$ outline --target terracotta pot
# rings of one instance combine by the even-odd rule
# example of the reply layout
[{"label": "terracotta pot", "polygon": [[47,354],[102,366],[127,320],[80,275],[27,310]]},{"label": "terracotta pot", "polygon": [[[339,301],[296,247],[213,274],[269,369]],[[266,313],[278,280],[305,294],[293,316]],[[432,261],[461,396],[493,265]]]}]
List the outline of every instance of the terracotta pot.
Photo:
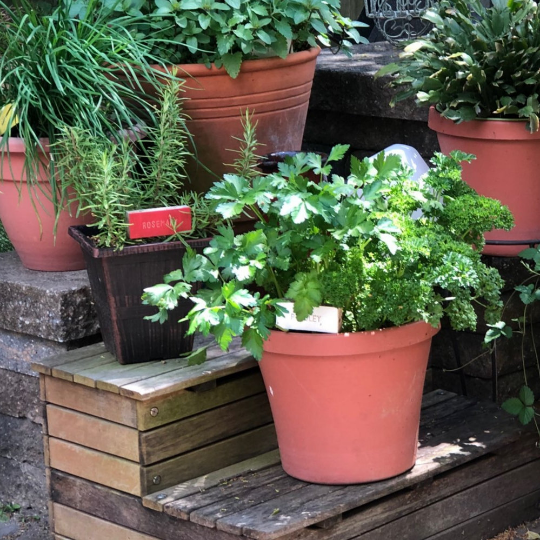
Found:
[{"label": "terracotta pot", "polygon": [[75,204],[61,211],[54,236],[55,216],[53,205],[50,199],[51,193],[48,168],[49,158],[43,154],[39,170],[39,187],[33,188],[27,185],[24,172],[25,148],[23,140],[18,138],[9,138],[8,149],[2,157],[0,191],[0,218],[11,242],[25,267],[32,270],[49,271],[69,271],[85,269],[85,264],[81,248],[68,234],[68,226],[89,223],[91,216],[75,217],[76,209]]},{"label": "terracotta pot", "polygon": [[291,476],[310,482],[329,484],[346,484],[376,481],[397,475],[410,469],[415,463],[423,386],[432,337],[439,330],[423,322],[416,322],[401,327],[349,334],[318,334],[274,331],[264,345],[264,353],[260,365],[275,421],[283,468]]},{"label": "terracotta pot", "polygon": [[485,235],[488,241],[507,241],[522,242],[522,245],[510,246],[486,245],[483,254],[502,256],[514,256],[527,247],[529,241],[540,240],[540,132],[531,134],[526,130],[525,121],[478,120],[464,122],[457,124],[441,116],[435,109],[430,108],[428,127],[436,131],[441,151],[447,155],[453,150],[461,150],[475,155],[476,159],[472,163],[463,165],[463,179],[480,194],[496,199],[508,206],[515,219],[515,227],[510,231],[495,230]]},{"label": "terracotta pot", "polygon": [[241,138],[243,133],[241,121],[246,109],[254,113],[252,122],[257,122],[257,140],[264,145],[259,148],[260,154],[301,147],[315,67],[319,48],[291,54],[284,59],[278,57],[244,61],[237,79],[232,79],[223,68],[217,69],[214,65],[209,69],[201,64],[183,64],[176,67],[179,76],[186,75],[184,109],[190,119],[186,124],[193,136],[199,161],[215,174],[209,173],[194,160],[189,161],[187,169],[194,189],[204,192],[225,173],[231,170],[225,164],[232,163],[236,155],[231,149],[238,149],[239,143],[232,137]]}]

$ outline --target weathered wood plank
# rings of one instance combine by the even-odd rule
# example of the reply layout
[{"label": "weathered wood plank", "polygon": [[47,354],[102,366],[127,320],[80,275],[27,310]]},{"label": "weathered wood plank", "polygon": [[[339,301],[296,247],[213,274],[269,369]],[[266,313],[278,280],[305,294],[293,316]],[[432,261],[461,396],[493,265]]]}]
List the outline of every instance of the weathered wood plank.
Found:
[{"label": "weathered wood plank", "polygon": [[[209,540],[208,529],[189,522],[178,520],[160,512],[156,512],[143,507],[139,498],[57,471],[51,471],[51,497],[55,502],[95,516],[122,526],[130,528],[142,533],[155,536],[161,540]],[[237,540],[239,538],[213,530],[211,540]],[[101,539],[102,540],[116,540],[115,536]]]},{"label": "weathered wood plank", "polygon": [[140,439],[141,463],[145,465],[152,464],[238,434],[272,422],[272,416],[266,392],[229,404],[141,434]]},{"label": "weathered wood plank", "polygon": [[137,427],[137,402],[108,392],[88,388],[74,383],[51,377],[46,377],[45,381],[46,393],[48,402],[64,407],[132,427]]},{"label": "weathered wood plank", "polygon": [[101,384],[100,389],[119,394],[119,390],[115,383],[116,378],[121,379],[125,377],[132,371],[144,369],[148,376],[154,370],[159,373],[159,369],[164,366],[170,371],[176,369],[184,367],[186,361],[182,359],[169,360],[164,363],[158,361],[154,361],[143,364],[134,364],[122,365],[115,360],[101,365],[99,364],[90,365],[74,374],[72,379],[75,383],[87,386],[93,388],[97,388],[98,380]]},{"label": "weathered wood plank", "polygon": [[118,365],[117,360],[109,353],[107,352],[100,355],[94,356],[90,358],[85,358],[56,367],[52,369],[52,377],[59,378],[68,381],[75,381],[75,377],[78,372],[87,369],[98,367],[113,366]]},{"label": "weathered wood plank", "polygon": [[266,390],[258,366],[244,372],[218,379],[216,389],[200,393],[189,389],[183,390],[148,401],[137,401],[138,429],[144,431],[170,423],[249,396],[257,394]]},{"label": "weathered wood plank", "polygon": [[45,358],[31,364],[33,370],[39,373],[50,376],[52,373],[52,368],[85,358],[89,358],[96,355],[100,355],[106,352],[105,345],[101,342],[96,344],[55,355]]},{"label": "weathered wood plank", "polygon": [[103,540],[107,539],[122,540],[160,540],[155,537],[140,533],[135,531],[112,523],[68,507],[55,503],[54,508],[56,519],[56,532],[61,535],[70,537],[74,540]]},{"label": "weathered wood plank", "polygon": [[139,449],[139,432],[135,429],[74,411],[49,404],[47,410],[50,434],[51,436],[107,453],[136,462],[140,462]]},{"label": "weathered wood plank", "polygon": [[[273,497],[278,487],[274,485],[278,480],[283,480],[286,476],[281,466],[275,466],[267,469],[246,474],[224,480],[216,486],[206,490],[202,493],[197,493],[167,505],[167,514],[189,521],[191,515],[198,509],[212,512],[213,507],[216,512],[227,511],[227,501],[234,503],[241,500],[255,500],[251,493],[262,486],[266,487],[271,486]],[[214,527],[208,520],[202,522],[191,520],[208,527]]]},{"label": "weathered wood plank", "polygon": [[477,516],[465,522],[450,529],[437,534],[425,540],[453,540],[460,539],[475,540],[479,539],[490,538],[512,526],[516,526],[526,521],[530,521],[539,517],[538,501],[540,500],[540,490],[515,500],[479,516]]},{"label": "weathered wood plank", "polygon": [[[409,472],[392,479],[371,484],[352,486],[307,486],[292,493],[219,520],[216,525],[218,529],[231,533],[235,531],[256,539],[272,539],[292,532],[342,513],[434,476],[478,457],[512,442],[519,437],[519,426],[506,414],[492,404],[483,404],[468,410],[464,413],[454,415],[453,422],[455,427],[451,428],[452,415],[443,420],[441,429],[449,431],[430,438],[419,450],[416,466]],[[279,514],[272,514],[276,508],[281,509]]]},{"label": "weathered wood plank", "polygon": [[120,394],[138,400],[149,399],[181,390],[206,382],[215,378],[219,375],[221,377],[248,369],[256,365],[256,361],[247,351],[241,349],[215,359],[207,361],[200,365],[187,367],[184,369],[150,378],[120,387]]},{"label": "weathered wood plank", "polygon": [[259,471],[280,463],[279,451],[277,449],[266,453],[234,464],[229,466],[174,486],[147,496],[143,498],[143,505],[157,511],[162,512],[165,506],[172,502],[197,493],[202,493],[213,487],[226,482],[232,478],[250,473],[251,472]]},{"label": "weathered wood plank", "polygon": [[386,540],[390,538],[398,538],[402,540],[416,540],[420,538],[428,538],[440,532],[458,525],[467,519],[479,516],[511,501],[525,496],[537,490],[539,486],[540,470],[540,461],[536,460],[515,470],[503,474],[423,508],[362,535],[362,540]]},{"label": "weathered wood plank", "polygon": [[135,495],[141,495],[140,474],[140,468],[138,464],[107,454],[93,450],[68,442],[57,439],[51,437],[49,441],[50,449],[50,462],[52,468],[62,471]]},{"label": "weathered wood plank", "polygon": [[[214,528],[217,521],[227,516],[241,512],[245,509],[253,506],[254,501],[260,504],[270,501],[275,500],[276,495],[283,496],[286,494],[292,494],[305,486],[305,483],[299,481],[289,476],[282,472],[281,467],[272,468],[276,474],[276,478],[265,485],[260,485],[254,489],[247,490],[244,494],[236,497],[227,495],[222,500],[204,507],[196,509],[189,514],[190,521],[207,527]],[[280,511],[280,508],[276,506],[271,514],[277,515]],[[170,506],[174,506],[178,503],[174,503]]]},{"label": "weathered wood plank", "polygon": [[[526,437],[504,448],[500,453],[487,455],[438,476],[430,483],[409,489],[403,490],[393,495],[360,507],[348,513],[345,519],[330,530],[324,540],[340,540],[352,538],[382,526],[430,505],[492,478],[497,475],[513,470],[534,460],[540,459],[540,453],[535,446],[535,437]],[[320,535],[319,531],[305,529],[283,539],[289,540],[319,540]]]},{"label": "weathered wood plank", "polygon": [[458,395],[450,391],[439,389],[438,390],[434,390],[425,394],[422,399],[422,408],[423,410],[428,408],[439,403],[446,401]]},{"label": "weathered wood plank", "polygon": [[[256,455],[264,453],[277,448],[277,442],[274,425],[270,424],[229,438],[216,443],[147,467],[142,468],[141,479],[143,495],[149,494],[202,475],[247,459]],[[160,478],[159,484],[154,483],[156,476]]]}]

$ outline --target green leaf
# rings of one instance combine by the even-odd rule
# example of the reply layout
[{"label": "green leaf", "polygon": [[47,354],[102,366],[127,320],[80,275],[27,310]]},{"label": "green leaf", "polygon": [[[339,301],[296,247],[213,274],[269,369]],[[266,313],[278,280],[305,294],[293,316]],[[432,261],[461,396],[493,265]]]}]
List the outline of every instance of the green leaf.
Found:
[{"label": "green leaf", "polygon": [[519,421],[524,425],[526,425],[531,422],[535,415],[535,413],[534,408],[530,407],[523,407],[519,414],[518,415]]},{"label": "green leaf", "polygon": [[511,414],[516,416],[520,414],[524,406],[519,398],[510,398],[502,403],[502,409]]},{"label": "green leaf", "polygon": [[244,329],[242,336],[242,344],[253,356],[256,360],[260,361],[262,357],[263,351],[263,339],[255,329],[248,327]]},{"label": "green leaf", "polygon": [[535,400],[534,395],[534,394],[530,388],[526,386],[523,386],[520,391],[519,396],[519,398],[524,405],[527,406],[531,406],[533,405]]},{"label": "green leaf", "polygon": [[206,361],[207,357],[207,352],[208,346],[205,346],[193,351],[183,354],[182,356],[187,358],[187,362],[188,366],[201,365]]},{"label": "green leaf", "polygon": [[237,77],[240,71],[242,60],[242,52],[237,52],[232,54],[230,53],[223,55],[223,65],[228,74],[234,79]]},{"label": "green leaf", "polygon": [[338,161],[343,159],[350,147],[350,145],[346,144],[340,144],[333,146],[327,159],[328,162],[334,161]]},{"label": "green leaf", "polygon": [[320,306],[322,301],[322,288],[317,271],[307,273],[297,273],[286,294],[286,298],[294,300],[294,311],[296,316],[299,321],[303,321],[312,313],[314,308]]}]

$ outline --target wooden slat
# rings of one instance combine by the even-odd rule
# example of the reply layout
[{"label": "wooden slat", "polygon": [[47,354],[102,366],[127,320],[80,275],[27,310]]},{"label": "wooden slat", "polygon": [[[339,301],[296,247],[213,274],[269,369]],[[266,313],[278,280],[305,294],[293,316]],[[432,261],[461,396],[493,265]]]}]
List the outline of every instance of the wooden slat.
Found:
[{"label": "wooden slat", "polygon": [[58,366],[85,358],[90,358],[96,355],[100,355],[106,352],[105,345],[101,342],[96,344],[66,352],[61,354],[57,354],[40,360],[31,364],[33,370],[44,375],[52,375],[52,369]]},{"label": "wooden slat", "polygon": [[[153,377],[188,367],[188,361],[184,358],[180,358],[127,366],[123,366],[124,369],[112,370],[102,373],[97,369],[91,372],[80,373],[80,377],[75,377],[75,381],[90,386],[94,384],[98,388],[116,393],[119,393],[120,387],[125,386]],[[207,361],[220,357],[226,354],[218,345],[213,345],[207,349],[206,354]],[[237,351],[241,349],[241,341],[238,337],[231,344],[229,348],[229,352]]]},{"label": "wooden slat", "polygon": [[524,522],[538,518],[540,513],[538,509],[538,502],[540,499],[540,490],[499,507],[484,514],[471,519],[459,525],[430,537],[428,540],[448,540],[465,539],[490,538],[512,526],[516,526]]},{"label": "wooden slat", "polygon": [[536,491],[540,474],[540,461],[537,460],[518,469],[496,477],[410,514],[362,535],[362,540],[385,540],[389,538],[398,538],[402,540],[416,540],[420,538],[427,538],[462,523],[466,519],[481,515],[495,508]]},{"label": "wooden slat", "polygon": [[[162,540],[238,540],[238,537],[219,532],[214,530],[209,538],[208,529],[189,522],[178,520],[165,514],[148,509],[142,506],[139,498],[57,471],[52,471],[51,478],[51,498],[55,502],[95,516],[99,518],[158,538]],[[107,537],[100,540],[116,540],[116,537]]]},{"label": "wooden slat", "polygon": [[248,369],[256,365],[256,362],[248,352],[242,349],[198,365],[186,367],[186,368],[133,383],[120,387],[120,394],[138,400],[150,399],[171,393],[203,383],[216,378],[216,376],[222,377]]},{"label": "wooden slat", "polygon": [[183,390],[148,401],[137,401],[138,429],[142,431],[161,426],[208,410],[261,392],[265,390],[264,384],[259,370],[257,366],[250,370],[217,380],[216,388],[207,392],[196,392],[191,389]]},{"label": "wooden slat", "polygon": [[220,484],[227,482],[229,479],[248,474],[251,472],[259,471],[280,463],[279,451],[277,449],[266,453],[234,464],[191,480],[187,481],[166,489],[147,496],[143,498],[143,505],[157,511],[162,512],[165,506],[172,502],[189,496],[193,494],[200,493]]},{"label": "wooden slat", "polygon": [[422,410],[426,409],[432,406],[446,401],[458,395],[450,391],[439,389],[438,390],[434,390],[424,395],[422,399]]},{"label": "wooden slat", "polygon": [[238,434],[272,422],[272,415],[266,393],[262,393],[191,417],[141,434],[140,436],[141,464],[148,465],[172,457]]},{"label": "wooden slat", "polygon": [[[174,516],[188,521],[196,510],[200,509],[211,512],[214,507],[216,512],[224,512],[229,510],[229,504],[252,499],[251,493],[262,486],[271,488],[274,497],[280,481],[286,479],[293,480],[286,476],[281,466],[274,466],[266,469],[241,475],[224,480],[210,489],[192,495],[181,500],[181,504],[177,505],[173,502],[167,506],[167,513]],[[193,521],[208,527],[214,526],[191,519]]]},{"label": "wooden slat", "polygon": [[139,432],[135,429],[74,411],[49,404],[47,410],[50,434],[53,437],[71,442],[133,461],[139,462]]},{"label": "wooden slat", "polygon": [[[274,449],[278,446],[273,423],[227,439],[183,455],[175,457],[163,462],[143,468],[141,473],[143,494],[146,495],[227,466]],[[156,476],[162,480],[156,485],[153,481]]]},{"label": "wooden slat", "polygon": [[93,390],[84,386],[51,377],[46,377],[45,381],[46,393],[48,402],[67,408],[95,416],[131,427],[137,427],[137,402],[111,393],[98,390]]},{"label": "wooden slat", "polygon": [[[278,476],[272,481],[253,489],[247,490],[240,496],[232,496],[228,495],[221,500],[207,506],[193,510],[189,515],[189,519],[195,523],[205,526],[213,528],[218,520],[225,518],[227,516],[235,514],[253,506],[253,500],[261,504],[275,499],[277,494],[282,497],[286,494],[292,494],[305,486],[305,483],[299,481],[285,474],[279,466],[271,469],[273,469]],[[275,507],[272,513],[280,511],[279,507]]]},{"label": "wooden slat", "polygon": [[[417,464],[410,472],[389,480],[366,485],[350,486],[318,486],[310,485],[284,496],[278,496],[273,500],[218,520],[216,524],[218,529],[234,534],[242,533],[253,538],[268,539],[291,533],[312,524],[319,522],[420,482],[510,443],[519,436],[519,427],[511,417],[501,412],[494,404],[487,404],[463,411],[458,411],[442,420],[437,427],[438,431],[430,427],[431,437],[423,434],[427,441],[419,450]],[[179,505],[182,501],[177,501],[174,505]]]},{"label": "wooden slat", "polygon": [[[499,453],[485,456],[438,476],[430,483],[412,490],[403,490],[390,497],[386,497],[371,504],[365,505],[354,511],[340,523],[334,526],[324,540],[339,540],[356,537],[416,512],[437,502],[469,489],[473,486],[479,485],[495,476],[511,471],[534,460],[538,460],[540,456],[535,446],[536,437],[524,437],[519,441],[506,447]],[[295,538],[303,540],[320,540],[319,531],[305,529],[303,533],[295,534]],[[462,522],[467,514],[465,511],[461,518]]]},{"label": "wooden slat", "polygon": [[149,536],[95,517],[62,505],[55,503],[54,508],[56,519],[56,532],[61,535],[70,537],[75,540],[160,540],[153,536]]},{"label": "wooden slat", "polygon": [[85,358],[56,367],[52,369],[52,377],[63,379],[63,380],[76,382],[75,377],[78,372],[88,369],[99,367],[105,368],[105,366],[112,366],[119,365],[115,358],[110,353],[106,352],[105,353],[89,358]]},{"label": "wooden slat", "polygon": [[62,471],[135,495],[141,495],[140,476],[140,468],[136,463],[107,454],[86,448],[85,447],[50,437],[49,441],[50,449],[50,460],[52,468]]}]

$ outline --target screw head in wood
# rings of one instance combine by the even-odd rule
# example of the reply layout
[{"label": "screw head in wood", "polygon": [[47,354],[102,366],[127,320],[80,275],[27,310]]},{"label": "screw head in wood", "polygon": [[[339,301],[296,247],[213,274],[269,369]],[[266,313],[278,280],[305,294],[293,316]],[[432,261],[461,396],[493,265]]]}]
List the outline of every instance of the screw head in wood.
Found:
[{"label": "screw head in wood", "polygon": [[153,477],[152,482],[155,486],[156,485],[160,484],[161,480],[161,476],[157,475]]},{"label": "screw head in wood", "polygon": [[150,413],[152,417],[156,417],[158,415],[159,411],[160,410],[156,407],[152,407],[154,408],[151,408]]}]

